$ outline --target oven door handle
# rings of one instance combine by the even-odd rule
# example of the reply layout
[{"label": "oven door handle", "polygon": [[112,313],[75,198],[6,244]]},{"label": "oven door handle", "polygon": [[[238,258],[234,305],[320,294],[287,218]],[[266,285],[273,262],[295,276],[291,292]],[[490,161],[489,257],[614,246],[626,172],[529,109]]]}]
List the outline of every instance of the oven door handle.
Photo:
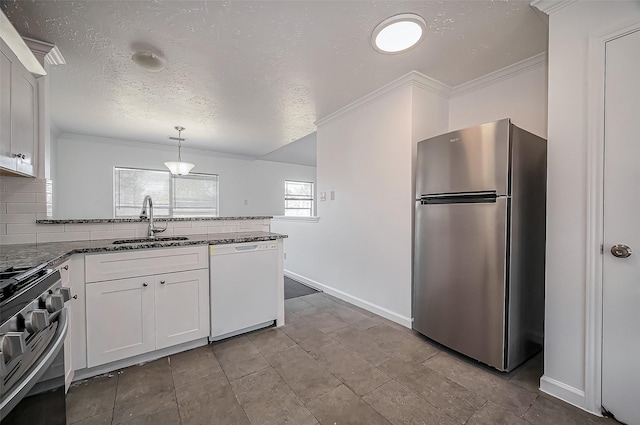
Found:
[{"label": "oven door handle", "polygon": [[0,421],[6,417],[9,413],[28,393],[31,389],[40,379],[52,364],[57,355],[64,346],[64,342],[68,329],[68,310],[65,308],[59,312],[58,319],[58,327],[54,336],[48,347],[42,354],[38,362],[16,383],[11,391],[6,394],[0,402]]}]

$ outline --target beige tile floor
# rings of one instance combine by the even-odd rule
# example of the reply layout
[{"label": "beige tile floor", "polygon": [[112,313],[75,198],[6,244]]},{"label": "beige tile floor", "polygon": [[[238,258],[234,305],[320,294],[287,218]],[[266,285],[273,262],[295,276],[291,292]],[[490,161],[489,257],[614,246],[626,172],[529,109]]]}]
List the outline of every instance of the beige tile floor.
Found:
[{"label": "beige tile floor", "polygon": [[364,310],[322,293],[286,300],[286,326],[258,331],[76,384],[69,390],[67,418],[70,425],[124,424],[129,425],[238,425],[245,424],[338,425],[359,424],[489,425],[502,424],[525,425],[575,425],[616,424],[613,420],[595,417],[541,393],[536,387],[543,368],[540,354],[510,374],[499,373],[443,348],[414,332]]}]

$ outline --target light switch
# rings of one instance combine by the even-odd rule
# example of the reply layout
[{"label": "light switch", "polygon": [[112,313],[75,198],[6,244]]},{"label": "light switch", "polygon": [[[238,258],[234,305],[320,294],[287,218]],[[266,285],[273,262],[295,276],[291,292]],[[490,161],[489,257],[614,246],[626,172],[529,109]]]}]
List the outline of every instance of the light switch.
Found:
[{"label": "light switch", "polygon": [[326,201],[326,192],[320,192],[320,201]]},{"label": "light switch", "polygon": [[330,194],[330,198],[331,200],[335,200],[335,191],[331,191]]}]

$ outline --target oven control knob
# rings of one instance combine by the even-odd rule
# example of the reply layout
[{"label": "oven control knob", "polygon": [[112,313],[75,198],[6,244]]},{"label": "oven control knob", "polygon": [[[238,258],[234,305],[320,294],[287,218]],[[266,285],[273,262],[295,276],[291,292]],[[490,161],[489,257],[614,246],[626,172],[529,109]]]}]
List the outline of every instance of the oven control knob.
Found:
[{"label": "oven control knob", "polygon": [[67,287],[61,287],[55,291],[55,294],[61,295],[63,298],[63,300],[65,303],[71,299],[71,289]]},{"label": "oven control knob", "polygon": [[26,346],[24,338],[22,333],[14,332],[8,332],[0,337],[0,346],[2,351],[2,355],[6,363],[24,353],[26,350]]},{"label": "oven control knob", "polygon": [[49,313],[54,313],[63,309],[64,307],[64,297],[60,294],[48,294],[45,300],[45,304],[46,308]]},{"label": "oven control knob", "polygon": [[37,309],[27,314],[25,321],[25,325],[28,332],[33,334],[46,328],[50,324],[49,317],[49,312],[46,310]]}]

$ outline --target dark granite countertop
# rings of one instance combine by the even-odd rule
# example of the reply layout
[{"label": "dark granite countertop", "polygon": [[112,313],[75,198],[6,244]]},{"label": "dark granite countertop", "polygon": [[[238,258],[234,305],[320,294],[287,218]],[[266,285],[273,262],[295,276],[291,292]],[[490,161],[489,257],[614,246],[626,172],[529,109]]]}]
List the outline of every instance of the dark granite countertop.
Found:
[{"label": "dark granite countertop", "polygon": [[[106,218],[104,219],[58,219],[36,220],[36,224],[77,224],[100,223],[117,223],[140,222],[148,222],[148,219],[132,218]],[[235,217],[162,217],[154,218],[154,221],[193,221],[216,220],[249,220],[272,219],[274,216],[237,216]]]},{"label": "dark granite countertop", "polygon": [[143,249],[197,245],[213,245],[274,240],[287,238],[287,235],[267,232],[252,231],[250,232],[241,232],[195,235],[188,235],[188,240],[166,241],[158,241],[151,243],[141,243],[113,244],[114,239],[87,241],[57,242],[47,243],[6,245],[0,246],[0,269],[12,266],[34,266],[47,262],[49,267],[55,267],[75,253],[93,253]]}]

